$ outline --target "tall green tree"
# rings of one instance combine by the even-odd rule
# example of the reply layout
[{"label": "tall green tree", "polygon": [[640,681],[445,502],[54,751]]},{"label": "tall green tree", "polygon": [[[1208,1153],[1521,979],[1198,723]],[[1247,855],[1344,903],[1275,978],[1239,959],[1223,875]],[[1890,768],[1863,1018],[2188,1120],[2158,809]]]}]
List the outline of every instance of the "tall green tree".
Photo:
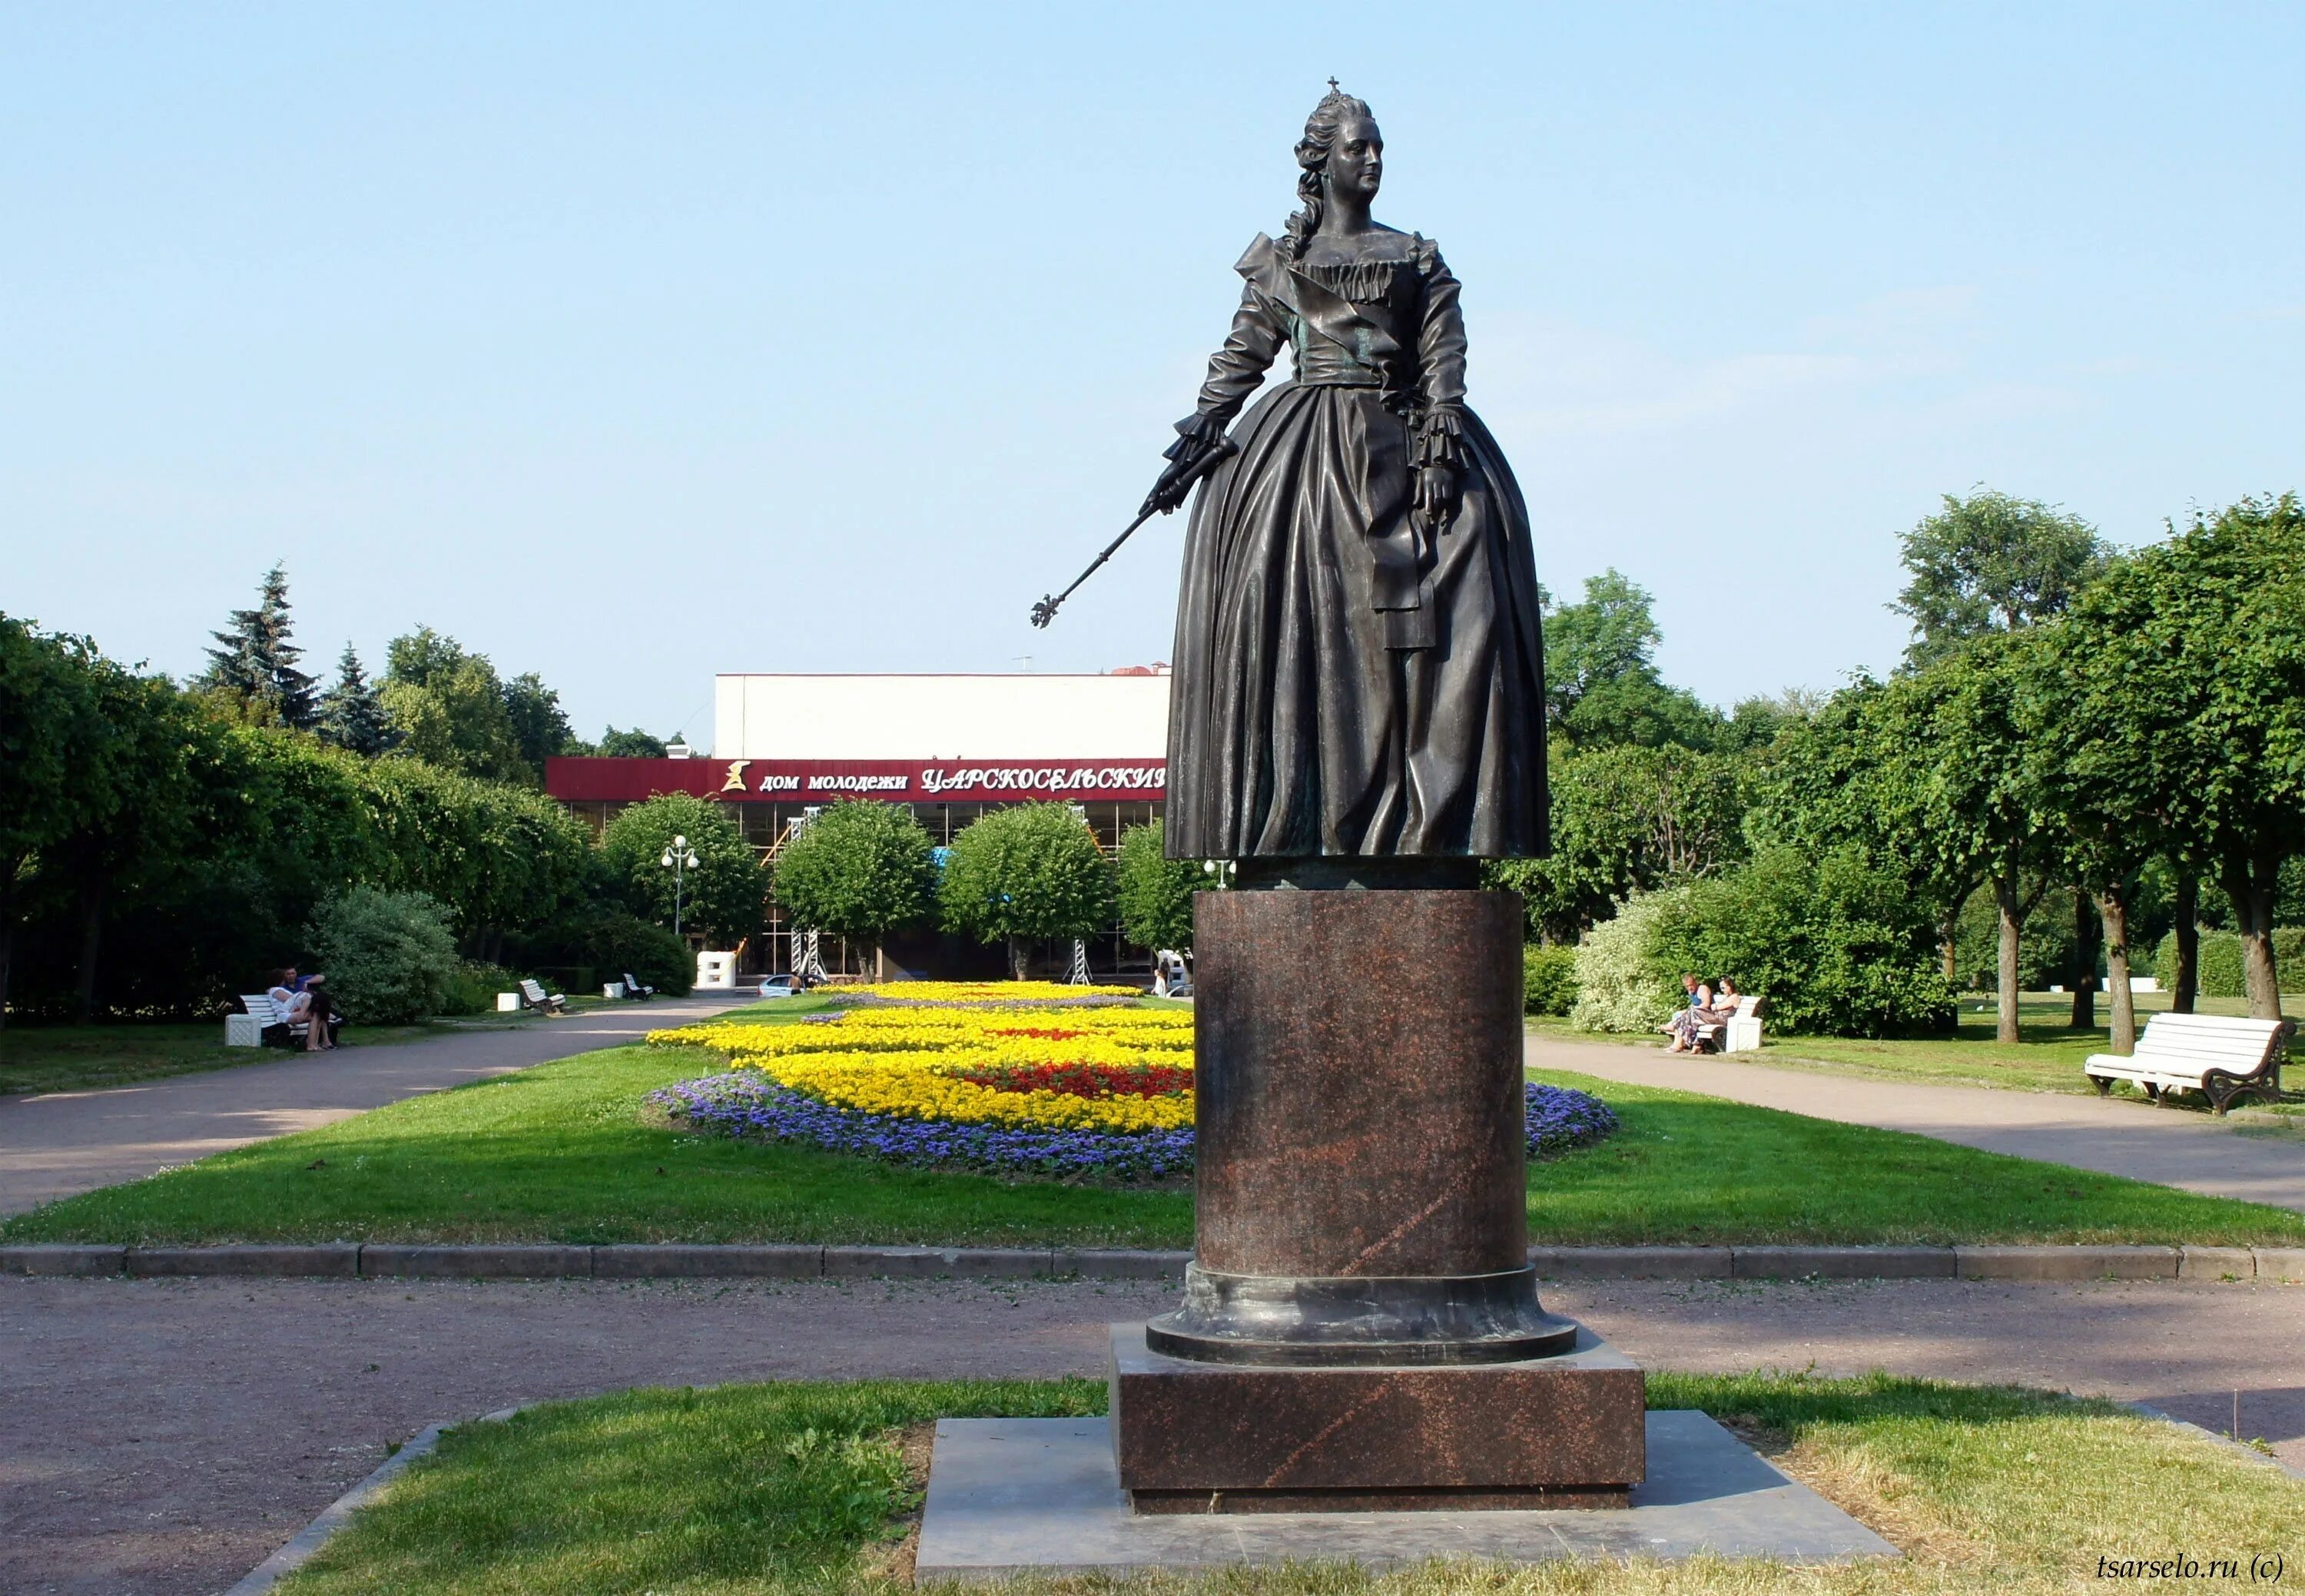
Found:
[{"label": "tall green tree", "polygon": [[507,716],[519,757],[540,782],[547,758],[574,753],[581,747],[562,708],[557,691],[546,686],[537,672],[526,672],[503,684],[502,691]]},{"label": "tall green tree", "polygon": [[1025,978],[1033,941],[1091,935],[1109,925],[1112,901],[1111,871],[1093,832],[1066,804],[1024,804],[984,815],[955,837],[939,892],[945,924],[949,930],[987,942],[1006,942],[1012,979]]},{"label": "tall green tree", "polygon": [[398,740],[390,727],[378,687],[370,682],[352,644],[348,641],[339,660],[337,680],[321,696],[317,732],[321,740],[365,758],[387,752]]},{"label": "tall green tree", "polygon": [[879,948],[891,931],[926,921],[934,914],[936,881],[932,841],[909,807],[870,800],[851,800],[828,806],[783,847],[775,865],[774,892],[794,924],[847,937]]},{"label": "tall green tree", "polygon": [[1151,950],[1188,950],[1194,945],[1194,896],[1206,882],[1201,864],[1191,860],[1170,860],[1164,856],[1164,824],[1157,819],[1148,825],[1129,828],[1122,835],[1116,867],[1117,905],[1123,933],[1131,943]]},{"label": "tall green tree", "polygon": [[1679,877],[1708,874],[1742,855],[1748,768],[1738,757],[1699,753],[1680,746],[1606,745],[1587,749],[1553,749],[1548,754],[1552,849],[1544,858],[1499,861],[1487,870],[1489,882],[1521,893],[1531,933],[1549,943],[1574,943],[1585,928],[1613,913],[1613,905]]},{"label": "tall green tree", "polygon": [[302,652],[294,643],[285,566],[276,562],[261,579],[257,607],[232,611],[226,628],[211,634],[216,645],[208,650],[210,665],[198,685],[238,702],[251,721],[309,730],[319,719],[314,679],[296,667]]},{"label": "tall green tree", "polygon": [[1965,499],[1946,494],[1941,511],[1920,521],[1902,540],[1902,560],[1909,579],[1892,610],[1912,622],[1914,635],[1906,654],[1907,667],[1917,670],[1943,660],[1972,640],[1995,632],[2010,632],[2064,610],[2107,564],[2108,548],[2087,522],[2057,508],[1980,488]]},{"label": "tall green tree", "polygon": [[524,755],[502,681],[487,656],[468,653],[456,641],[426,627],[391,640],[380,699],[402,754],[476,779],[537,785],[540,772]]},{"label": "tall green tree", "polygon": [[612,757],[661,758],[666,756],[666,742],[639,729],[619,730],[611,725],[604,728],[603,735],[592,751],[600,756]]},{"label": "tall green tree", "polygon": [[72,833],[89,807],[85,782],[89,766],[106,741],[89,661],[95,651],[84,639],[43,635],[17,619],[0,615],[0,1027],[4,1024],[16,933],[40,868],[42,855]]},{"label": "tall green tree", "polygon": [[1543,627],[1548,708],[1556,736],[1579,747],[1616,745],[1712,747],[1722,719],[1687,691],[1663,683],[1654,661],[1654,649],[1663,637],[1653,614],[1653,595],[1612,568],[1585,581],[1582,602],[1556,604],[1548,594]]},{"label": "tall green tree", "polygon": [[604,828],[599,849],[602,870],[627,907],[642,918],[669,928],[675,918],[676,877],[660,861],[676,834],[686,837],[700,863],[681,872],[679,896],[683,929],[702,932],[709,947],[734,948],[738,941],[757,933],[762,923],[768,878],[725,805],[686,794],[666,794],[625,808]]},{"label": "tall green tree", "polygon": [[2305,850],[2305,508],[2294,493],[2241,500],[2211,516],[2199,513],[2184,530],[2123,561],[2085,594],[2075,610],[2069,661],[2103,684],[2105,707],[2119,707],[2118,723],[2091,726],[2108,744],[2086,756],[2092,801],[2113,816],[2136,816],[2157,831],[2182,873],[2198,872],[2224,888],[2241,936],[2250,1012],[2258,1018],[2281,1018],[2274,928],[2284,866]]}]

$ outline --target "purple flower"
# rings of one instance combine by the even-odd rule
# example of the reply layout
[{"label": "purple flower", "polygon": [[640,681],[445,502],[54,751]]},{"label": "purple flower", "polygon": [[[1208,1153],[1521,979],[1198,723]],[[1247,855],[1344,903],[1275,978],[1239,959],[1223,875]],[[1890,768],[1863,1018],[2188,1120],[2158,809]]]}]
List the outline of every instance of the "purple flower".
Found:
[{"label": "purple flower", "polygon": [[[695,1131],[737,1138],[805,1143],[829,1151],[903,1164],[1059,1178],[1105,1177],[1128,1181],[1155,1180],[1191,1173],[1194,1160],[1194,1131],[1188,1129],[1126,1133],[941,1122],[875,1114],[829,1105],[751,1071],[736,1071],[670,1085],[650,1094],[647,1099]],[[1567,1088],[1531,1084],[1526,1088],[1526,1135],[1531,1156],[1549,1158],[1598,1141],[1619,1128],[1615,1114],[1595,1097]]]}]

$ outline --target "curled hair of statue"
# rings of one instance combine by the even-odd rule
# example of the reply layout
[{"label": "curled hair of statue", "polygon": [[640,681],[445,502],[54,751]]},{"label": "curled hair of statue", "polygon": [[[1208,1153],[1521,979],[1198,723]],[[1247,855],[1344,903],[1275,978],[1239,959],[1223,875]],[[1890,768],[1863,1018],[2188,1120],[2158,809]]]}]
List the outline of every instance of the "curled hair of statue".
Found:
[{"label": "curled hair of statue", "polygon": [[1303,206],[1287,219],[1283,246],[1292,257],[1298,256],[1317,230],[1324,209],[1323,182],[1330,153],[1343,122],[1349,115],[1372,115],[1365,101],[1343,93],[1331,77],[1330,91],[1321,99],[1306,124],[1303,135],[1295,149],[1300,170],[1297,189]]}]

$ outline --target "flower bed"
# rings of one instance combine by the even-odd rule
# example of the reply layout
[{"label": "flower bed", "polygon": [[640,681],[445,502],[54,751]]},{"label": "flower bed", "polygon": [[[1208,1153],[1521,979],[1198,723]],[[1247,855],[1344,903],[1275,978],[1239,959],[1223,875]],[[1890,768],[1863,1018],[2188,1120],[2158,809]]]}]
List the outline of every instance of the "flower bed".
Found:
[{"label": "flower bed", "polygon": [[[1193,1139],[1192,1014],[1186,1011],[1066,1008],[1027,1016],[1012,1011],[857,1010],[786,1026],[706,1024],[651,1033],[651,1045],[703,1047],[725,1054],[735,1070],[653,1092],[651,1103],[693,1128],[716,1133],[804,1141],[832,1150],[893,1160],[1071,1177],[1162,1178],[1191,1168]],[[1564,1088],[1533,1085],[1526,1088],[1527,1148],[1546,1158],[1597,1140],[1617,1129],[1615,1115],[1594,1097]]]},{"label": "flower bed", "polygon": [[838,1004],[911,1008],[1001,1008],[1019,1006],[1099,1006],[1132,1001],[1143,995],[1143,989],[1131,986],[1080,986],[1042,981],[966,982],[904,982],[831,986],[820,989],[820,994]]}]

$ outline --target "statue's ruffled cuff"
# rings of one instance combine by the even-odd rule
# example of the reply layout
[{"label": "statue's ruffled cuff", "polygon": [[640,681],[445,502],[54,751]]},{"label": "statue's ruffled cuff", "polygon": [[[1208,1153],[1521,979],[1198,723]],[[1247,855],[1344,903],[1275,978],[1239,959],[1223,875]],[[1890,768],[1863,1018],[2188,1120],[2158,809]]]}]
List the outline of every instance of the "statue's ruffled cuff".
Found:
[{"label": "statue's ruffled cuff", "polygon": [[1431,406],[1423,413],[1418,422],[1416,465],[1421,467],[1442,465],[1458,469],[1462,464],[1462,425],[1460,410],[1451,405]]},{"label": "statue's ruffled cuff", "polygon": [[1225,442],[1227,430],[1227,420],[1218,412],[1204,410],[1178,422],[1174,427],[1179,438],[1163,452],[1165,457],[1174,462],[1195,460]]}]

